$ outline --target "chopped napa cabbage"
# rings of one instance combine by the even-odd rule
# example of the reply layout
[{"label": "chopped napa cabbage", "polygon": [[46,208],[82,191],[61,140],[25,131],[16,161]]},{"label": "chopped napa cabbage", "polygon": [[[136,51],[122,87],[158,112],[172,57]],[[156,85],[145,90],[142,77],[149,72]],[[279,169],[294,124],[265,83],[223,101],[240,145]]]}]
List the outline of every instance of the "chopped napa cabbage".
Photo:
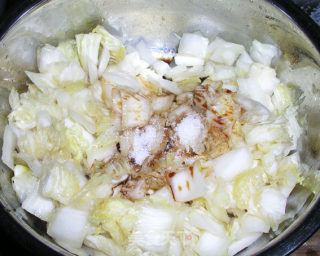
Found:
[{"label": "chopped napa cabbage", "polygon": [[164,90],[177,95],[181,94],[183,91],[181,90],[176,82],[165,79],[164,79],[159,75],[154,72],[154,71],[146,69],[141,75],[142,78],[148,81],[150,81],[151,84],[157,88],[164,89]]},{"label": "chopped napa cabbage", "polygon": [[59,243],[65,244],[73,248],[81,248],[84,239],[87,233],[88,216],[88,212],[67,206],[59,208],[49,221],[48,224],[48,228],[47,233]]},{"label": "chopped napa cabbage", "polygon": [[215,70],[216,63],[213,62],[209,60],[204,64],[203,69],[204,73],[204,77],[209,76],[213,74],[214,74]]},{"label": "chopped napa cabbage", "polygon": [[223,83],[222,87],[221,88],[225,90],[230,90],[232,92],[237,92],[238,89],[237,86],[231,83],[230,84],[226,83]]},{"label": "chopped napa cabbage", "polygon": [[178,50],[178,54],[175,55],[175,63],[178,65],[188,66],[192,66],[203,65],[204,63],[204,58],[205,58],[208,45],[209,42],[208,39],[198,34],[186,33],[184,33],[180,41]]},{"label": "chopped napa cabbage", "polygon": [[94,137],[88,132],[80,125],[77,123],[73,122],[69,119],[65,119],[65,124],[66,128],[65,133],[65,137],[67,144],[70,149],[73,156],[76,160],[81,160],[85,151],[92,145],[94,141]]},{"label": "chopped napa cabbage", "polygon": [[[176,66],[168,70],[165,74],[165,76],[172,79],[173,80],[177,80],[179,81],[184,79],[189,76],[188,73],[191,70],[195,68],[198,70],[198,67],[195,67],[189,68],[185,66]],[[189,74],[192,75],[192,74],[193,73]]]},{"label": "chopped napa cabbage", "polygon": [[193,92],[196,86],[200,84],[201,83],[201,79],[200,78],[195,76],[192,76],[179,82],[177,82],[179,87],[184,92]]},{"label": "chopped napa cabbage", "polygon": [[156,203],[165,206],[169,206],[174,204],[174,200],[171,189],[169,187],[165,186],[166,187],[161,188],[151,195],[150,195],[149,199],[154,203]]},{"label": "chopped napa cabbage", "polygon": [[14,133],[11,125],[6,125],[5,129],[4,130],[3,141],[2,152],[2,156],[1,160],[4,161],[2,162],[12,169],[14,168],[14,160],[13,156],[14,150],[16,146],[17,140],[16,136]]},{"label": "chopped napa cabbage", "polygon": [[69,108],[71,104],[70,104],[72,99],[71,92],[69,92],[63,89],[58,89],[56,93],[57,106],[58,105],[62,110],[63,108],[63,115],[66,116],[68,112],[68,108]]},{"label": "chopped napa cabbage", "polygon": [[67,61],[67,59],[61,51],[57,48],[53,46],[46,44],[46,45],[38,50],[37,59],[38,68],[40,73],[44,73],[48,72],[51,65],[56,63],[63,62]]},{"label": "chopped napa cabbage", "polygon": [[283,124],[267,123],[268,124],[252,125],[247,125],[243,126],[243,131],[245,135],[245,139],[248,144],[248,145],[252,145],[278,141],[288,141],[287,132]]},{"label": "chopped napa cabbage", "polygon": [[147,124],[152,114],[152,109],[149,100],[145,97],[138,95],[139,94],[133,95],[122,91],[121,93],[122,103],[122,127],[127,128],[133,128],[137,126],[142,126]]},{"label": "chopped napa cabbage", "polygon": [[170,68],[169,64],[163,61],[157,60],[158,61],[154,62],[152,66],[156,73],[161,76],[165,75],[170,69]]},{"label": "chopped napa cabbage", "polygon": [[60,42],[57,47],[58,51],[59,49],[67,59],[71,61],[76,61],[74,62],[80,63],[79,60],[77,48],[77,45],[76,40],[68,40],[66,41]]},{"label": "chopped napa cabbage", "polygon": [[37,116],[36,109],[33,108],[33,104],[26,104],[22,107],[20,107],[14,111],[10,113],[10,115],[8,117],[9,121],[14,122],[16,126],[20,129],[30,129],[36,127],[37,123]]},{"label": "chopped napa cabbage", "polygon": [[91,209],[95,204],[96,200],[102,199],[106,198],[112,194],[112,179],[109,174],[94,174],[88,181],[81,189],[78,194],[75,195],[70,204],[75,206],[80,209]]},{"label": "chopped napa cabbage", "polygon": [[256,214],[257,210],[257,204],[259,199],[257,198],[266,180],[266,176],[261,168],[256,168],[251,170],[250,170],[240,174],[234,179],[233,192],[233,197],[236,202],[236,206],[240,209],[246,210],[250,213]]},{"label": "chopped napa cabbage", "polygon": [[273,104],[279,113],[281,113],[287,109],[288,107],[292,106],[293,102],[293,96],[292,89],[289,88],[289,87],[282,84],[279,84],[274,90],[274,95],[273,93],[272,100]]},{"label": "chopped napa cabbage", "polygon": [[93,250],[93,255],[96,256],[107,256],[109,255],[99,250]]},{"label": "chopped napa cabbage", "polygon": [[270,96],[273,92],[277,85],[279,84],[279,80],[276,76],[276,72],[275,70],[271,68],[258,63],[254,63],[256,64],[251,65],[250,70],[248,75],[250,79],[253,79],[257,84],[264,92]]},{"label": "chopped napa cabbage", "polygon": [[181,94],[176,97],[176,100],[177,104],[181,105],[185,104],[189,104],[192,103],[193,99],[194,99],[194,95],[193,92],[186,92],[182,94]]},{"label": "chopped napa cabbage", "polygon": [[176,66],[165,73],[165,75],[167,78],[171,78],[173,81],[177,82],[181,82],[185,80],[187,80],[191,78],[195,78],[200,79],[200,77],[204,76],[204,72],[203,67],[199,66],[191,67],[188,68],[184,66]]},{"label": "chopped napa cabbage", "polygon": [[137,219],[133,232],[130,237],[129,240],[130,243],[143,249],[155,253],[163,253],[167,252],[169,244],[171,233],[174,231],[175,217],[171,210],[157,207],[149,206],[144,206],[139,213]]},{"label": "chopped napa cabbage", "polygon": [[90,60],[89,62],[88,60],[88,69],[89,79],[90,83],[93,83],[97,81],[98,79],[98,69],[96,65]]},{"label": "chopped napa cabbage", "polygon": [[207,193],[204,199],[205,203],[209,213],[218,221],[222,223],[228,223],[230,219],[225,208],[231,206],[233,200],[232,193],[230,196],[230,193],[226,193],[225,188],[224,189],[222,185],[218,186],[214,186],[214,191],[210,193],[209,194],[209,189],[207,189]]},{"label": "chopped napa cabbage", "polygon": [[241,116],[241,120],[243,120],[248,123],[263,123],[273,119],[272,113],[265,107],[265,106],[258,102],[254,100],[238,95],[236,99],[236,102],[240,104],[245,111]]},{"label": "chopped napa cabbage", "polygon": [[101,235],[90,235],[86,237],[84,241],[84,244],[89,247],[95,249],[104,253],[103,255],[112,256],[121,256],[125,254],[123,248],[118,245],[111,239]]},{"label": "chopped napa cabbage", "polygon": [[47,197],[51,198],[63,204],[68,204],[74,195],[78,193],[83,185],[86,183],[86,179],[78,170],[74,169],[70,169],[65,166],[59,165],[61,166],[55,166],[48,171],[47,175],[43,177],[42,184],[42,194]]},{"label": "chopped napa cabbage", "polygon": [[270,44],[264,44],[256,40],[254,40],[250,49],[250,55],[254,61],[261,63],[265,65],[270,66],[273,59],[274,58],[280,55],[279,49],[275,46]]},{"label": "chopped napa cabbage", "polygon": [[203,232],[200,237],[196,247],[195,250],[199,255],[200,256],[209,256],[213,255],[222,256],[226,255],[229,243],[229,242],[227,238],[223,238],[221,237],[208,232]]},{"label": "chopped napa cabbage", "polygon": [[244,46],[243,45],[235,44],[230,42],[226,42],[226,41],[218,37],[217,37],[214,41],[209,44],[207,51],[207,55],[212,61],[230,66],[232,66],[240,54],[242,54],[245,50]]},{"label": "chopped napa cabbage", "polygon": [[94,83],[98,78],[98,72],[97,68],[98,62],[98,55],[99,53],[100,43],[102,36],[98,34],[92,33],[88,34],[80,34],[76,35],[77,47],[79,57],[82,68],[87,72],[88,72],[90,83]]},{"label": "chopped napa cabbage", "polygon": [[[290,199],[289,194],[305,203],[311,191],[317,193],[316,183],[320,178],[307,170],[302,169],[297,149],[302,130],[297,119],[297,100],[299,91],[280,82],[270,64],[275,64],[280,51],[276,47],[254,41],[249,55],[243,46],[217,38],[212,42],[198,33],[184,33],[180,41],[178,51],[163,49],[158,53],[141,40],[125,49],[123,43],[99,25],[90,34],[78,34],[75,40],[62,42],[56,47],[46,45],[39,49],[37,59],[40,73],[26,72],[30,80],[27,90],[20,94],[13,88],[8,99],[12,110],[8,117],[9,124],[5,127],[2,159],[5,164],[14,169],[13,187],[24,209],[48,223],[48,234],[59,244],[71,252],[81,255],[107,256],[112,255],[205,255],[234,255],[253,243],[271,228],[275,231],[281,222],[294,216],[303,207]],[[163,61],[169,56],[168,63]]]},{"label": "chopped napa cabbage", "polygon": [[207,165],[210,165],[212,168],[214,176],[222,178],[225,180],[229,181],[231,180],[241,173],[250,168],[251,168],[252,164],[252,155],[248,147],[241,147],[241,148],[235,149],[216,158],[212,160],[208,161]]},{"label": "chopped napa cabbage", "polygon": [[232,92],[237,92],[238,89],[236,85],[229,83],[231,84],[225,83],[224,82],[221,88],[224,90],[228,90]]},{"label": "chopped napa cabbage", "polygon": [[35,159],[31,156],[27,154],[23,153],[20,152],[20,153],[15,154],[15,158],[17,161],[21,161],[21,163],[25,163],[25,165],[29,167],[32,172],[36,177],[40,178],[42,175],[43,170],[42,165],[39,160]]},{"label": "chopped napa cabbage", "polygon": [[39,111],[37,114],[37,125],[39,128],[43,128],[48,127],[52,125],[52,119],[50,115],[47,111],[43,110],[45,111]]},{"label": "chopped napa cabbage", "polygon": [[171,78],[173,82],[177,83],[179,87],[183,92],[194,91],[195,87],[201,83],[201,81],[200,77],[204,76],[204,71],[202,67],[203,66],[196,66],[188,68],[184,66],[177,66],[165,72],[165,77],[167,78]]},{"label": "chopped napa cabbage", "polygon": [[196,209],[198,210],[193,210],[189,215],[189,223],[199,229],[204,230],[216,236],[218,236],[222,238],[223,239],[228,240],[227,238],[227,234],[224,226],[217,221],[215,221],[214,217],[213,217],[206,212],[207,211]]},{"label": "chopped napa cabbage", "polygon": [[291,139],[292,146],[291,149],[295,149],[297,148],[298,140],[300,137],[302,133],[302,129],[296,117],[297,115],[297,107],[293,107],[287,109],[284,115],[287,120],[287,124],[286,126],[288,133],[288,134]]},{"label": "chopped napa cabbage", "polygon": [[[91,132],[92,133],[94,132],[96,136],[98,136],[105,132],[110,126],[114,125],[115,122],[114,117],[111,112],[105,105],[102,101],[96,100],[96,97],[100,97],[99,95],[99,91],[95,91],[95,92],[91,94],[90,100],[88,100],[83,111],[81,111],[83,116],[86,117],[86,121],[84,124],[87,130]],[[99,88],[99,84],[98,86],[94,86],[95,88]],[[91,122],[92,119],[92,124]]]},{"label": "chopped napa cabbage", "polygon": [[231,243],[228,250],[228,256],[232,256],[236,254],[250,245],[258,239],[262,234],[263,233],[251,233]]},{"label": "chopped napa cabbage", "polygon": [[158,114],[164,112],[168,111],[170,108],[174,100],[174,96],[172,95],[167,95],[163,96],[157,96],[153,97],[151,107],[152,105],[152,108],[153,112]]},{"label": "chopped napa cabbage", "polygon": [[179,238],[174,236],[172,237],[170,237],[168,252],[168,255],[182,256],[182,254],[183,250],[182,245]]},{"label": "chopped napa cabbage", "polygon": [[30,195],[31,195],[34,190],[34,189],[38,187],[39,179],[35,176],[33,174],[31,170],[27,167],[20,165],[16,165],[14,168],[14,176],[12,179],[12,185],[20,201],[21,202],[22,202]]},{"label": "chopped napa cabbage", "polygon": [[9,102],[11,109],[12,110],[16,110],[20,105],[20,100],[19,95],[15,88],[12,88],[9,95]]},{"label": "chopped napa cabbage", "polygon": [[[206,196],[206,201],[208,206],[210,206],[211,212],[215,217],[221,221],[225,222],[229,222],[229,218],[227,214],[226,209],[231,208],[235,208],[236,206],[236,202],[233,195],[233,183],[226,181],[221,178],[217,178],[214,180],[215,184],[214,191],[210,194]],[[215,200],[215,202],[210,202],[210,200]],[[218,212],[212,212],[212,210],[216,210]]]},{"label": "chopped napa cabbage", "polygon": [[228,255],[234,255],[241,251],[253,243],[263,234],[262,232],[270,229],[270,225],[263,219],[259,216],[253,215],[246,213],[238,218],[234,218],[228,226],[229,235],[232,241],[228,249]]},{"label": "chopped napa cabbage", "polygon": [[261,218],[257,216],[246,213],[246,214],[242,216],[241,221],[241,228],[243,232],[248,233],[268,233],[270,229],[270,225],[264,220]]},{"label": "chopped napa cabbage", "polygon": [[114,87],[121,89],[123,89],[134,92],[138,92],[142,87],[143,86],[141,82],[140,82],[132,76],[124,72],[114,70],[110,70],[106,69],[108,70],[103,74],[103,78],[107,83],[111,83]]},{"label": "chopped napa cabbage", "polygon": [[182,93],[183,92],[179,87],[176,82],[168,81],[170,80],[162,79],[161,77],[153,76],[151,77],[149,77],[149,79],[152,83],[165,90],[174,94],[178,95]]},{"label": "chopped napa cabbage", "polygon": [[291,146],[291,144],[287,142],[281,142],[277,143],[269,143],[259,144],[258,147],[259,151],[264,153],[264,154],[261,158],[261,162],[264,167],[266,168],[266,172],[270,175],[275,175],[276,171],[277,173],[278,163],[279,159],[280,159],[288,154],[290,150]]},{"label": "chopped napa cabbage", "polygon": [[109,63],[110,58],[110,54],[108,50],[105,48],[103,48],[101,53],[99,57],[98,72],[98,77],[101,78],[107,67]]},{"label": "chopped napa cabbage", "polygon": [[86,83],[87,77],[86,73],[85,72],[82,68],[79,63],[75,61],[73,61],[69,62],[55,63],[50,66],[49,69],[50,74],[52,74],[55,80],[58,81],[59,85],[68,87],[73,83],[77,84],[83,82],[81,83]]},{"label": "chopped napa cabbage", "polygon": [[91,134],[95,134],[96,132],[96,126],[94,120],[88,116],[84,114],[78,112],[71,109],[69,111],[69,115],[75,122],[83,127]]},{"label": "chopped napa cabbage", "polygon": [[143,39],[139,41],[135,47],[139,54],[142,60],[146,61],[149,65],[153,65],[157,60],[153,55],[152,51],[146,42]]},{"label": "chopped napa cabbage", "polygon": [[26,74],[33,83],[43,92],[51,91],[49,90],[55,88],[57,87],[57,85],[53,78],[51,74],[39,73],[37,73],[26,71]]},{"label": "chopped napa cabbage", "polygon": [[[88,109],[87,108],[88,101],[89,103],[92,98],[92,93],[90,89],[88,88],[81,88],[80,90],[72,91],[67,91],[67,88],[65,88],[65,93],[66,91],[69,95],[68,96],[70,97],[69,100],[72,101],[72,105],[76,111],[80,112],[84,112]],[[64,92],[61,90],[59,90],[59,92]]]},{"label": "chopped napa cabbage", "polygon": [[248,79],[240,78],[237,80],[239,88],[239,93],[243,96],[247,97],[258,102],[264,106],[270,111],[273,111],[274,107],[271,100],[271,97],[265,93],[263,91],[257,84],[256,82],[249,78]]},{"label": "chopped napa cabbage", "polygon": [[236,81],[238,81],[239,90],[240,94],[241,94],[259,102],[272,111],[274,107],[271,100],[271,96],[274,90],[279,83],[279,81],[276,77],[276,73],[275,70],[268,67],[258,63],[256,63],[251,65],[249,73],[247,78],[240,78]]},{"label": "chopped napa cabbage", "polygon": [[189,55],[194,56],[200,58],[205,58],[208,44],[208,39],[198,34],[192,33],[184,33],[182,36],[179,44],[178,53],[181,54]]},{"label": "chopped napa cabbage", "polygon": [[125,57],[117,66],[122,72],[125,72],[132,76],[136,76],[149,66],[149,64],[145,61],[141,59],[138,52],[136,51],[133,52],[128,54]]},{"label": "chopped napa cabbage", "polygon": [[[95,99],[102,102],[103,100],[103,90],[102,85],[100,81],[96,81],[90,88],[92,95]],[[109,111],[105,111],[108,112],[109,115]],[[97,110],[98,112],[98,109]]]},{"label": "chopped napa cabbage", "polygon": [[204,59],[199,58],[194,56],[188,56],[177,54],[175,57],[175,61],[176,65],[181,66],[202,66],[204,63]]},{"label": "chopped napa cabbage", "polygon": [[[290,155],[280,160],[277,167],[277,171],[276,174],[272,177],[274,181],[279,187],[280,192],[287,198],[295,186],[298,181],[300,180],[299,175],[299,160],[298,162],[294,159],[295,157],[294,155]],[[295,153],[296,156],[299,153]]]},{"label": "chopped napa cabbage", "polygon": [[41,220],[48,221],[51,217],[54,212],[56,206],[53,200],[50,199],[42,196],[37,190],[38,190],[38,188],[34,188],[34,192],[27,196],[27,198],[23,201],[22,206],[23,209],[41,219]]},{"label": "chopped napa cabbage", "polygon": [[109,50],[110,54],[111,60],[116,63],[120,62],[125,57],[126,51],[121,41],[109,33],[103,26],[99,25],[91,32],[101,35],[101,42],[103,46],[104,47]]},{"label": "chopped napa cabbage", "polygon": [[67,142],[66,137],[64,133],[64,128],[60,124],[56,126],[51,126],[26,132],[18,141],[17,145],[20,152],[28,155],[36,159],[40,160],[49,155],[52,156],[56,156],[60,153],[63,153],[59,150],[63,149],[64,153],[69,154]]},{"label": "chopped napa cabbage", "polygon": [[236,75],[234,67],[229,66],[217,65],[215,67],[215,71],[211,76],[210,74],[210,78],[213,82],[214,81],[226,80],[234,78]]},{"label": "chopped napa cabbage", "polygon": [[95,206],[93,210],[90,214],[90,222],[96,225],[101,225],[102,229],[108,232],[112,238],[118,245],[122,245],[126,243],[128,239],[134,228],[135,223],[137,219],[137,215],[136,210],[133,206],[133,203],[127,200],[123,199],[117,199],[107,198],[100,203]]},{"label": "chopped napa cabbage", "polygon": [[178,201],[184,202],[192,200],[202,196],[205,194],[204,178],[199,169],[198,164],[195,164],[191,170],[187,170],[181,171],[177,173],[173,173],[169,174],[170,185],[174,195],[175,200]]},{"label": "chopped napa cabbage", "polygon": [[287,201],[285,196],[278,190],[270,187],[264,187],[262,191],[259,203],[261,212],[263,215],[265,217],[271,221],[276,223],[279,222],[284,215],[285,214],[286,202]]},{"label": "chopped napa cabbage", "polygon": [[99,135],[95,141],[90,146],[86,151],[87,159],[89,166],[93,166],[91,165],[96,161],[108,162],[114,154],[116,151],[116,145],[119,141],[119,138],[115,132],[114,132],[111,128],[106,130],[103,134]]},{"label": "chopped napa cabbage", "polygon": [[236,64],[235,70],[238,76],[242,77],[246,77],[248,75],[250,68],[250,66],[254,63],[250,56],[249,55],[245,50],[240,56],[237,61]]},{"label": "chopped napa cabbage", "polygon": [[29,89],[28,93],[24,93],[20,95],[20,106],[9,114],[8,118],[10,122],[14,122],[17,127],[21,129],[30,129],[36,126],[37,118],[37,113],[40,111],[45,111],[49,113],[52,118],[58,119],[62,119],[62,111],[56,103],[56,93],[43,93],[35,89],[33,85],[29,85]]}]

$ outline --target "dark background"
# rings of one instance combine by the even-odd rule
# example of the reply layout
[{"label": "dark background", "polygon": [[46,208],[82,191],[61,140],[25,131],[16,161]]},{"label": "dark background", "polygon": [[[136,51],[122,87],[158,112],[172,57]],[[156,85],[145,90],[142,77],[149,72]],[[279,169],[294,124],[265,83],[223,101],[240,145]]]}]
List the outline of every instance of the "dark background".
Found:
[{"label": "dark background", "polygon": [[[5,230],[0,230],[0,256],[18,255],[21,256],[34,256],[34,254],[29,252],[19,244],[27,244],[31,242],[28,238],[28,236],[24,236],[24,234],[13,234],[17,231],[13,227],[10,218],[0,215],[1,219],[0,220],[5,228]],[[320,0],[290,0],[296,4],[315,21],[320,25]],[[26,2],[31,4],[32,0],[10,0],[6,1],[4,0],[0,0],[0,21],[9,14],[14,14],[11,16],[16,16],[21,10],[22,4]],[[309,255],[318,255],[318,252],[314,252],[317,254],[311,254],[307,252],[302,254]],[[297,256],[299,252],[300,253],[301,249],[293,254]],[[15,237],[18,241],[15,240],[11,237]],[[315,237],[313,237],[311,241],[315,240]],[[49,254],[43,254],[43,256],[47,256]],[[317,240],[317,245],[319,242]],[[0,30],[4,28],[0,28]]]}]

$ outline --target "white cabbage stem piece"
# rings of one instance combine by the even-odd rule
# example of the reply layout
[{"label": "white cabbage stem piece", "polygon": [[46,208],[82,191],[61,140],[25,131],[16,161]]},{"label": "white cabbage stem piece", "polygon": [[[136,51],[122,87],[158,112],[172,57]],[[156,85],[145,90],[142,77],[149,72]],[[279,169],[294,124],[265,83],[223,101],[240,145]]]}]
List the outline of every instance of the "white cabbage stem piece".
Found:
[{"label": "white cabbage stem piece", "polygon": [[87,232],[88,216],[88,212],[67,206],[58,209],[56,213],[52,217],[49,222],[47,231],[49,235],[62,244],[66,244],[71,247],[76,248],[81,248],[82,244]]},{"label": "white cabbage stem piece", "polygon": [[193,166],[187,170],[181,171],[177,173],[169,173],[170,185],[174,195],[175,200],[183,202],[189,201],[200,197],[205,194],[205,187],[204,178],[200,172],[198,163]]},{"label": "white cabbage stem piece", "polygon": [[243,172],[247,170],[252,166],[253,162],[252,155],[248,147],[240,147],[242,148],[235,149],[225,154],[207,162],[205,165],[212,168],[214,176],[222,178],[227,181],[230,181],[238,175]]}]

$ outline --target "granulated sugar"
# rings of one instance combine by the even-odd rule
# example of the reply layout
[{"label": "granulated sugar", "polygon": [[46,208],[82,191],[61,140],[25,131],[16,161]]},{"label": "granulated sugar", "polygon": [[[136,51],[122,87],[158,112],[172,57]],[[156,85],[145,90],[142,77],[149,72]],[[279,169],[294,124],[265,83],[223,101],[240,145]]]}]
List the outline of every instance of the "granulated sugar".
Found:
[{"label": "granulated sugar", "polygon": [[150,154],[152,147],[157,135],[156,128],[150,125],[147,125],[143,130],[139,129],[135,129],[135,135],[133,141],[133,149],[130,153],[130,157],[134,159],[136,164],[141,165],[144,161]]},{"label": "granulated sugar", "polygon": [[179,138],[180,143],[185,146],[188,151],[189,147],[193,148],[193,149],[197,147],[197,144],[201,142],[202,135],[202,131],[204,127],[201,121],[201,119],[199,115],[195,114],[190,114],[185,117],[185,119],[184,117],[174,130]]}]

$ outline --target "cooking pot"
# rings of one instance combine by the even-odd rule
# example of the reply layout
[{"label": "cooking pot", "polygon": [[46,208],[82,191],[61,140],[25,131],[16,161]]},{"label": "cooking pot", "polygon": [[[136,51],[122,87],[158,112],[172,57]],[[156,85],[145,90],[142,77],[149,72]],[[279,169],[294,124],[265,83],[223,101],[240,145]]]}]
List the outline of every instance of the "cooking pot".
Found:
[{"label": "cooking pot", "polygon": [[[178,39],[173,35],[188,32],[200,31],[207,37],[218,35],[227,40],[243,44],[248,48],[250,40],[255,39],[268,43],[276,43],[291,64],[291,69],[277,67],[283,82],[292,83],[303,91],[305,98],[299,109],[299,117],[304,117],[306,128],[300,140],[299,151],[302,162],[310,167],[316,175],[320,166],[320,103],[320,32],[319,27],[287,0],[174,0],[60,0],[34,1],[30,0],[23,3],[27,5],[17,9],[15,15],[6,18],[1,26],[2,38],[0,44],[0,110],[3,116],[9,113],[8,96],[11,87],[22,88],[26,78],[23,70],[36,71],[36,49],[45,43],[55,44],[59,41],[74,37],[76,33],[89,31],[98,24],[103,24],[110,30],[121,35],[126,40],[142,35],[154,48],[162,52],[176,48]],[[46,224],[22,210],[11,185],[12,171],[0,162],[0,178],[1,226],[35,255],[74,255],[55,243],[46,233]],[[294,203],[298,189],[293,191],[288,201],[287,211],[293,210],[289,207],[296,208],[293,218],[281,224],[278,233],[267,234],[263,236],[251,246],[238,255],[286,255],[292,252],[314,233],[320,227],[320,205],[319,192],[312,193],[300,204]],[[0,132],[2,135],[6,121],[3,117],[0,121]],[[26,8],[22,15],[16,16],[23,8]]]}]

